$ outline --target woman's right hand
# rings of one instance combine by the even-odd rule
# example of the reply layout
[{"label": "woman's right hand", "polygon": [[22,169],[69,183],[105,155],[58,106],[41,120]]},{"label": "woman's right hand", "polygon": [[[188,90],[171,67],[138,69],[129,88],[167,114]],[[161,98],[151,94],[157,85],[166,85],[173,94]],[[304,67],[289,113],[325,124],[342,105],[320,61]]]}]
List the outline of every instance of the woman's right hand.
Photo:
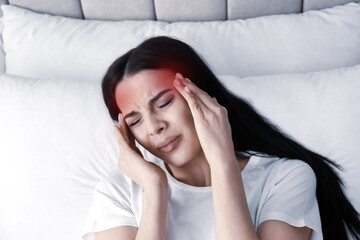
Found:
[{"label": "woman's right hand", "polygon": [[118,118],[119,122],[119,126],[113,125],[113,129],[115,133],[119,147],[119,152],[120,154],[118,162],[118,170],[120,171],[130,178],[138,184],[145,190],[146,188],[167,187],[167,177],[165,172],[159,166],[154,163],[145,160],[140,150],[136,147],[135,140],[122,116],[122,113],[119,113]]}]

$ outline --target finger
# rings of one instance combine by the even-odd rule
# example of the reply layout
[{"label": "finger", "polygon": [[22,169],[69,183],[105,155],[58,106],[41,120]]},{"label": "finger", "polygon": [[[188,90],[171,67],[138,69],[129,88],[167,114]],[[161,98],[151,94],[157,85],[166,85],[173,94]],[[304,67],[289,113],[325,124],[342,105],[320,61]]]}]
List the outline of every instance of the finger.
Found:
[{"label": "finger", "polygon": [[218,100],[214,97],[211,97],[209,94],[198,87],[194,84],[192,84],[191,80],[187,78],[184,78],[186,81],[183,82],[187,85],[187,87],[191,89],[191,92],[195,92],[196,94],[206,106],[208,108],[214,112],[217,112],[223,108],[225,108],[216,101]]},{"label": "finger", "polygon": [[176,83],[176,80],[180,80],[176,78],[174,80],[174,85],[175,87],[183,97],[184,97],[188,104],[192,114],[194,118],[194,120],[203,119],[205,119],[205,116],[209,113],[210,109],[208,109],[206,105],[194,94],[191,92],[186,92],[186,91],[180,81],[180,85]]},{"label": "finger", "polygon": [[185,99],[188,101],[191,101],[186,98],[188,96],[192,97],[193,94],[195,96],[193,96],[198,102],[203,110],[204,115],[205,114],[209,111],[211,111],[201,98],[194,92],[191,91],[187,84],[187,83],[192,82],[187,78],[183,78],[183,76],[179,73],[178,73],[174,76],[179,80],[180,84],[180,90],[184,90],[180,92],[182,92]]},{"label": "finger", "polygon": [[129,127],[123,118],[122,113],[119,114],[122,120],[122,124],[125,130],[125,136],[127,140],[127,143],[132,147],[136,146],[135,145],[135,139]]},{"label": "finger", "polygon": [[216,104],[218,105],[216,106],[221,106],[217,101],[216,97],[213,97],[213,99],[214,99]]},{"label": "finger", "polygon": [[210,97],[208,93],[199,88],[194,84],[188,78],[184,78],[180,73],[176,75],[183,85],[187,87],[190,91],[200,98],[200,99],[208,109],[210,109],[214,111],[219,107],[219,104],[211,97]]},{"label": "finger", "polygon": [[117,142],[118,142],[118,144],[122,146],[126,140],[124,138],[120,132],[120,130],[118,126],[114,125],[113,126],[113,130],[115,134]]},{"label": "finger", "polygon": [[121,145],[124,140],[125,142],[125,140],[122,134],[121,135],[121,130],[122,122],[120,117],[118,115],[118,122],[117,120],[118,125],[113,125],[113,127],[117,140]]},{"label": "finger", "polygon": [[117,138],[118,143],[122,145],[127,144],[129,144],[129,138],[127,133],[126,124],[124,120],[123,121],[122,113],[119,113],[118,116],[118,120],[119,126],[114,125],[113,127],[114,129],[115,134]]}]

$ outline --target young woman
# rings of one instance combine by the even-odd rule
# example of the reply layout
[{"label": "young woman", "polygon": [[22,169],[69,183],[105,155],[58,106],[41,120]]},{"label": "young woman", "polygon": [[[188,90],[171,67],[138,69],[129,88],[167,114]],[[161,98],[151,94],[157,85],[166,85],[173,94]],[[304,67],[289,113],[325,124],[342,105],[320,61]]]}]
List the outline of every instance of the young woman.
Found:
[{"label": "young woman", "polygon": [[[181,239],[247,239],[278,239],[326,239],[347,240],[347,229],[355,239],[360,239],[360,226],[359,215],[344,194],[341,180],[332,167],[342,168],[331,160],[307,149],[283,133],[268,120],[259,114],[244,100],[228,91],[191,47],[183,42],[167,37],[154,37],[145,41],[116,60],[109,68],[102,82],[103,97],[112,119],[117,123],[114,128],[120,153],[117,171],[101,181],[96,187],[91,211],[84,239],[94,236],[99,240],[134,239],[166,239],[170,240]],[[144,156],[136,145],[135,140],[146,150],[153,159]]]}]

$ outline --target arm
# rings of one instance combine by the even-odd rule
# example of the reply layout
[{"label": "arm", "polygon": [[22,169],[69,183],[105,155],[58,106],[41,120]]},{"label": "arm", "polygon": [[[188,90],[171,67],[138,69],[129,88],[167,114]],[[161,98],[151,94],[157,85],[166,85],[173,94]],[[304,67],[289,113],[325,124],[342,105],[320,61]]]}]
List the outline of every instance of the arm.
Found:
[{"label": "arm", "polygon": [[96,240],[140,240],[144,239],[149,240],[166,240],[166,219],[167,211],[168,193],[168,189],[167,182],[164,182],[159,185],[147,188],[143,193],[143,210],[139,228],[131,226],[121,226],[95,233]]},{"label": "arm", "polygon": [[136,240],[166,240],[166,217],[167,213],[168,193],[168,189],[167,182],[165,182],[164,186],[153,187],[148,190],[144,190],[143,195],[143,208],[141,220],[139,228],[136,236]]},{"label": "arm", "polygon": [[[258,238],[254,228],[248,207],[239,166],[234,155],[233,157],[233,161],[222,161],[214,166],[210,165],[211,171],[212,193],[213,197],[216,234],[216,239],[221,240],[219,239],[237,240],[241,239],[252,240],[252,239],[257,240]],[[216,161],[208,161],[212,163]],[[231,156],[224,156],[228,158]]]},{"label": "arm", "polygon": [[[216,166],[211,166],[211,178],[213,193],[213,198],[215,215],[216,235],[216,239],[247,239],[259,239],[263,240],[272,239],[282,240],[291,239],[301,240],[310,239],[311,229],[307,227],[295,227],[282,221],[274,220],[269,220],[261,223],[256,234],[248,207],[242,179],[240,172],[240,168],[236,161],[235,155],[233,161],[222,161],[228,164],[220,163]],[[219,159],[229,158],[229,156],[223,156],[224,157]]]},{"label": "arm", "polygon": [[[236,240],[243,239],[250,240],[259,238],[254,228],[248,206],[239,165],[238,165],[233,147],[231,132],[231,127],[228,118],[227,109],[219,104],[215,98],[211,98],[208,94],[199,88],[188,79],[177,73],[174,80],[174,85],[177,89],[187,101],[193,117],[195,127],[198,137],[206,158],[210,165],[215,221],[216,235],[217,239]],[[284,231],[284,239],[299,239],[299,231],[293,231],[292,226],[288,224],[283,224],[279,225],[278,221],[271,223],[276,225],[277,232],[272,231],[266,234],[267,239],[276,239],[280,231]],[[264,228],[269,229],[268,224],[264,224]]]},{"label": "arm", "polygon": [[282,221],[274,220],[267,220],[269,221],[262,222],[259,227],[258,229],[258,233],[259,239],[264,240],[270,240],[274,239],[283,240],[291,239],[294,240],[302,240],[306,239],[309,240],[311,235],[312,229],[311,229],[307,227],[295,227],[288,224]]},{"label": "arm", "polygon": [[166,222],[168,195],[168,186],[167,177],[164,171],[154,163],[145,160],[140,150],[136,147],[134,138],[123,118],[120,112],[118,116],[119,123],[119,127],[115,125],[113,129],[116,135],[119,147],[122,154],[118,162],[118,169],[139,185],[143,189],[142,202],[142,215],[138,230],[135,226],[121,226],[95,233],[96,237],[96,240],[135,240],[133,239],[140,240],[166,240]]}]

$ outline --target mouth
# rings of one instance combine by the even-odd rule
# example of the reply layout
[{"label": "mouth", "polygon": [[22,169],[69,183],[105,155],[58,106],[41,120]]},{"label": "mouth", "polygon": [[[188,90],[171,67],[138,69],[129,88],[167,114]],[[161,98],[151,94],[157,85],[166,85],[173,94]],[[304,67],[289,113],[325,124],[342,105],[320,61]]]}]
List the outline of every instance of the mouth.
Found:
[{"label": "mouth", "polygon": [[162,152],[167,153],[173,151],[178,145],[181,139],[181,135],[177,135],[177,136],[170,137],[168,138],[162,143],[158,145],[158,150],[160,150]]}]

